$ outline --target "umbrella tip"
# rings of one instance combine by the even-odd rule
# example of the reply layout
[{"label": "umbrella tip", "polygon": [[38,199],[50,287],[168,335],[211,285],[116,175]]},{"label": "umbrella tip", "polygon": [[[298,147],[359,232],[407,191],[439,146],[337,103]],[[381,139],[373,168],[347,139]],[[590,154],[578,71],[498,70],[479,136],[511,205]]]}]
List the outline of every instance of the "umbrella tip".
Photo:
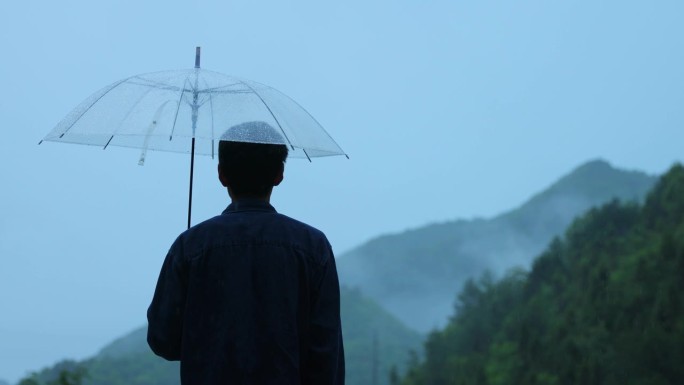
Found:
[{"label": "umbrella tip", "polygon": [[195,68],[200,68],[200,61],[201,47],[197,46],[196,49],[195,66]]}]

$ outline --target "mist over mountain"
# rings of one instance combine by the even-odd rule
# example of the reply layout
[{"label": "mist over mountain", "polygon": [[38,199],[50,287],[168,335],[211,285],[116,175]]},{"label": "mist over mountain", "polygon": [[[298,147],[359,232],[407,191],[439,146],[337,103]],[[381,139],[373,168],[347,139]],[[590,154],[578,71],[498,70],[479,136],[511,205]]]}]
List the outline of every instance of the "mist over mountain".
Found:
[{"label": "mist over mountain", "polygon": [[456,293],[468,278],[478,276],[487,269],[499,275],[514,266],[528,267],[534,256],[539,255],[554,237],[561,235],[574,218],[588,209],[614,199],[641,201],[658,179],[642,172],[616,169],[604,160],[595,160],[582,165],[543,191],[537,194],[518,208],[490,219],[459,220],[430,225],[396,234],[378,237],[338,257],[338,270],[343,284],[359,288],[412,328],[423,331],[443,325],[452,311]]},{"label": "mist over mountain", "polygon": [[629,384],[684,384],[684,262],[684,167],[677,163],[660,179],[643,204],[613,201],[590,210],[576,219],[562,237],[555,238],[542,254],[536,257],[529,270],[513,269],[496,281],[488,274],[467,281],[458,294],[458,305],[445,328],[431,333],[425,344],[425,360],[411,366],[405,379],[394,382],[403,385],[455,384],[482,385],[525,384],[580,384],[584,385]]}]

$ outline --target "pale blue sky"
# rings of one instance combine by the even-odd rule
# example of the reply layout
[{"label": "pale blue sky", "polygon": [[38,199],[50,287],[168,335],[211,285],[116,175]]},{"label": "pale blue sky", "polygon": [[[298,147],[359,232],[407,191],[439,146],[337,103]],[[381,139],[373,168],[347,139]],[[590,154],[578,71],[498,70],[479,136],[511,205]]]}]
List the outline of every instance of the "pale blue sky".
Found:
[{"label": "pale blue sky", "polygon": [[[195,45],[203,46],[202,67],[271,85],[294,98],[319,120],[351,157],[289,162],[284,183],[273,193],[276,209],[326,231],[338,255],[374,236],[442,220],[494,215],[517,205],[584,161],[601,157],[620,167],[660,173],[684,156],[684,3],[676,1],[490,1],[486,2],[357,0],[341,2],[301,1],[28,1],[0,3],[0,85],[0,115],[4,120],[0,150],[0,315],[0,378],[12,380],[63,358],[86,358],[115,337],[143,324],[161,261],[173,238],[185,227],[188,158],[178,154],[149,153],[145,167],[137,166],[137,151],[37,142],[80,101],[106,84],[137,73],[192,67]],[[228,198],[215,180],[215,162],[202,157],[197,164],[195,219],[207,218],[222,211]]]}]

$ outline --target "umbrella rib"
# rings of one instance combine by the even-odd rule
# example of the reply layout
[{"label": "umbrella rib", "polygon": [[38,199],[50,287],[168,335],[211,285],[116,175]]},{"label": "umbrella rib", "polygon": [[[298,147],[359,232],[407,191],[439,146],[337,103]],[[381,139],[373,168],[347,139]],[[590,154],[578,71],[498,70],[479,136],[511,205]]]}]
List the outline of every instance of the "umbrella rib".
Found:
[{"label": "umbrella rib", "polygon": [[131,81],[129,84],[151,88],[167,90],[176,91],[183,90],[182,88],[174,86],[170,86],[156,85],[155,83],[149,82],[150,83],[142,82],[136,82]]},{"label": "umbrella rib", "polygon": [[204,90],[198,91],[198,94],[203,94],[205,93],[210,94],[249,94],[253,92],[250,90],[220,90],[214,89],[210,91]]},{"label": "umbrella rib", "polygon": [[270,87],[270,86],[259,83],[259,84],[276,92],[284,96],[291,101],[305,112],[320,128],[328,137],[332,143],[334,143],[337,148],[340,149],[347,159],[350,157],[346,154],[332,137],[314,117],[302,106],[298,102],[274,88]]},{"label": "umbrella rib", "polygon": [[128,111],[125,116],[120,122],[119,124],[112,134],[110,138],[103,148],[104,151],[107,148],[109,144],[120,129],[123,124],[124,121],[128,118],[140,101],[146,97],[152,90],[152,88],[148,88],[146,92],[141,95]]},{"label": "umbrella rib", "polygon": [[[210,88],[205,88],[201,90],[198,90],[198,93],[211,93],[216,92],[220,90],[240,84],[239,82],[235,82],[237,83],[228,84]],[[246,91],[235,91],[238,92],[248,92]],[[230,92],[230,90],[227,90],[223,92]]]},{"label": "umbrella rib", "polygon": [[279,121],[274,114],[271,109],[261,96],[260,94],[256,92],[256,90],[248,84],[242,81],[241,81],[244,85],[250,89],[260,100],[274,119],[284,136],[287,141],[293,150],[295,149],[294,145],[291,142],[289,138],[282,127]]},{"label": "umbrella rib", "polygon": [[112,140],[114,136],[115,135],[111,135],[109,139],[103,148],[104,151],[108,146]]},{"label": "umbrella rib", "polygon": [[[172,139],[173,133],[174,133],[178,115],[180,109],[181,103],[185,90],[184,88],[183,90],[180,94],[180,97],[177,104],[177,109],[174,117],[174,121],[173,124],[169,138],[169,141],[173,140]],[[186,81],[187,83],[187,78]]]},{"label": "umbrella rib", "polygon": [[111,85],[109,89],[108,89],[101,95],[97,98],[86,108],[80,113],[78,117],[73,120],[73,123],[60,134],[59,138],[62,138],[75,124],[83,115],[87,112],[101,99],[113,89],[117,87],[117,86],[131,78],[131,77],[124,79],[119,81]]},{"label": "umbrella rib", "polygon": [[169,85],[159,81],[155,81],[148,79],[142,78],[138,75],[131,78],[136,78],[141,80],[141,82],[130,82],[130,84],[140,85],[145,87],[162,89],[174,91],[192,92],[195,89],[191,88],[183,88],[175,86]]},{"label": "umbrella rib", "polygon": [[140,77],[140,75],[131,77],[141,80],[138,82],[130,82],[133,84],[139,85],[147,87],[154,88],[164,89],[176,91],[181,90],[185,90],[179,87],[170,85],[166,83],[160,81],[156,81]]}]

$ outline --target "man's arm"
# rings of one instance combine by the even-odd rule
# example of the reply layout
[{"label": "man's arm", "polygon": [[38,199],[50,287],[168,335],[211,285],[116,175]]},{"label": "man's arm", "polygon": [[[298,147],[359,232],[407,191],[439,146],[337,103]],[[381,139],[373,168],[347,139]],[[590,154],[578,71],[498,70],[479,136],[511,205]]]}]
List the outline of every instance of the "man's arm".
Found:
[{"label": "man's arm", "polygon": [[305,385],[344,385],[345,365],[342,332],[340,314],[340,297],[339,284],[335,261],[330,245],[326,241],[325,260],[320,281],[314,291],[311,304],[309,344],[307,359],[303,375]]},{"label": "man's arm", "polygon": [[173,244],[166,257],[161,269],[153,299],[147,311],[148,325],[147,342],[154,353],[168,360],[180,360],[184,309],[187,287],[187,270],[184,263],[180,237]]}]

